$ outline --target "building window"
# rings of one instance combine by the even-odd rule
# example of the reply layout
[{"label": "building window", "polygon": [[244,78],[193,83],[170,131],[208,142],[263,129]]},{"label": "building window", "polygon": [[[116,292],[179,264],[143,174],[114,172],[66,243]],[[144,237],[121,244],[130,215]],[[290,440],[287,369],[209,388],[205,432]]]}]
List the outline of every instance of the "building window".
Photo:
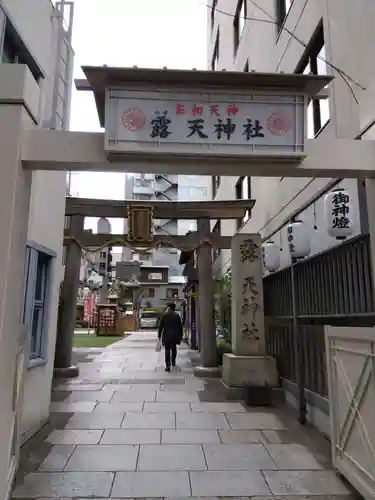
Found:
[{"label": "building window", "polygon": [[214,199],[220,186],[221,181],[221,177],[219,176],[212,176],[212,198]]},{"label": "building window", "polygon": [[212,60],[211,67],[212,71],[216,71],[218,69],[219,61],[219,49],[220,37],[220,33],[218,30],[215,43]]},{"label": "building window", "polygon": [[166,297],[167,299],[171,299],[178,298],[178,289],[176,288],[167,288],[166,291]]},{"label": "building window", "polygon": [[[212,233],[215,234],[220,235],[221,233],[221,221],[222,220],[218,219],[213,228]],[[212,256],[214,262],[221,254],[221,249],[219,248],[213,248],[212,251]]]},{"label": "building window", "polygon": [[102,252],[104,251],[100,252],[100,257],[101,259],[105,259],[106,257],[106,252]]},{"label": "building window", "polygon": [[30,53],[10,21],[6,18],[5,28],[5,32],[2,51],[0,49],[1,57],[1,62],[5,63],[24,64],[27,66],[37,82],[44,77],[37,63]]},{"label": "building window", "polygon": [[[247,176],[244,176],[239,178],[236,184],[235,189],[235,195],[237,200],[242,200],[251,199],[251,177]],[[244,217],[237,219],[237,230],[244,224],[245,224],[250,217],[250,212],[248,209],[245,213]]]},{"label": "building window", "polygon": [[213,30],[215,22],[215,13],[218,1],[219,0],[213,0],[211,10],[211,30]]},{"label": "building window", "polygon": [[154,298],[155,296],[155,289],[153,288],[147,288],[149,289],[145,289],[144,297],[150,298]]},{"label": "building window", "polygon": [[[304,74],[327,75],[326,53],[324,38],[323,26],[321,22],[318,28],[307,48],[307,50],[297,67],[295,72]],[[329,98],[315,98],[310,101],[307,112],[307,138],[315,138],[321,130],[329,121],[330,117],[329,102]],[[325,87],[324,91],[328,91],[328,87]]]},{"label": "building window", "polygon": [[247,0],[239,0],[234,20],[234,53],[236,54],[239,44],[242,33],[246,22],[247,14]]},{"label": "building window", "polygon": [[284,24],[286,18],[289,12],[294,0],[276,0],[276,16],[278,32],[280,33]]},{"label": "building window", "polygon": [[47,332],[47,306],[49,278],[52,257],[46,253],[27,246],[26,253],[25,279],[23,318],[23,323],[28,328],[30,341],[30,347],[29,356],[31,360],[40,359],[44,360],[45,356],[45,344]]},{"label": "building window", "polygon": [[66,265],[67,251],[67,246],[65,245],[63,246],[62,255],[62,265],[64,266]]}]

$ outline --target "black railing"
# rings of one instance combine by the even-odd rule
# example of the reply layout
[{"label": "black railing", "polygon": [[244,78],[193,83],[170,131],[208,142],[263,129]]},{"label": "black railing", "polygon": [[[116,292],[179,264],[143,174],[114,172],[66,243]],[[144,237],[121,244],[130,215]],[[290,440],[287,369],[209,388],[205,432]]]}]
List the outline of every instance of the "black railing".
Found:
[{"label": "black railing", "polygon": [[[281,377],[293,382],[303,378],[303,387],[325,398],[328,396],[324,331],[324,325],[357,326],[367,326],[375,324],[374,296],[370,252],[370,241],[368,235],[362,235],[348,241],[337,247],[294,264],[292,273],[290,267],[270,275],[264,278],[264,296],[267,331],[267,346],[268,354],[276,357],[279,373]],[[296,334],[299,335],[302,372],[298,373]],[[296,311],[293,311],[292,291],[292,274],[294,274],[296,301]],[[294,313],[298,320],[298,328],[296,333],[293,321]]]},{"label": "black railing", "polygon": [[[328,397],[326,364],[325,359],[324,325],[300,325],[298,333],[301,337],[303,348],[303,356],[302,365],[304,368],[304,384],[305,388],[323,397]],[[268,335],[267,340],[268,354],[274,356],[277,361],[277,365],[280,377],[296,383],[298,378],[296,361],[294,353],[294,332],[292,320],[287,320],[283,323],[279,322],[275,323],[271,320],[268,325]]]}]

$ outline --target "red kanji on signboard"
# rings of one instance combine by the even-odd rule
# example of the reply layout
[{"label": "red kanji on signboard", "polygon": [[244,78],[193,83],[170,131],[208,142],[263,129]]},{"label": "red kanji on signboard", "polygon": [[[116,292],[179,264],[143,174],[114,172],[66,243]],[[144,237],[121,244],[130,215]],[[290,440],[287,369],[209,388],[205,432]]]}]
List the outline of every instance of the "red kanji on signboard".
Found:
[{"label": "red kanji on signboard", "polygon": [[211,104],[210,106],[210,110],[211,116],[215,116],[219,117],[220,116],[219,105],[217,104]]},{"label": "red kanji on signboard", "polygon": [[193,108],[192,109],[193,116],[202,116],[203,112],[203,106],[201,105],[194,104]]},{"label": "red kanji on signboard", "polygon": [[237,116],[235,115],[239,112],[239,108],[237,108],[235,104],[229,104],[226,109],[228,116]]},{"label": "red kanji on signboard", "polygon": [[176,103],[176,114],[179,115],[185,114],[185,108],[184,104],[182,104],[178,103],[177,105]]}]

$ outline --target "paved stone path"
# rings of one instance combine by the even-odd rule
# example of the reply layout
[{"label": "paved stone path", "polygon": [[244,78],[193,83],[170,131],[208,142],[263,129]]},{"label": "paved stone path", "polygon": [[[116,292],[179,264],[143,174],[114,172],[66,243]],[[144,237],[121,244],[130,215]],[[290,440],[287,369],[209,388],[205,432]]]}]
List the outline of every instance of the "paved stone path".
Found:
[{"label": "paved stone path", "polygon": [[351,497],[347,488],[332,469],[329,457],[329,443],[317,432],[310,428],[300,428],[294,416],[281,409],[246,408],[242,403],[226,401],[218,381],[206,381],[194,378],[190,358],[195,355],[186,348],[179,349],[178,368],[170,374],[166,373],[155,350],[155,333],[136,333],[106,349],[79,350],[80,378],[55,386],[52,394],[51,423],[24,447],[13,498],[121,498],[252,497],[257,500],[274,498],[347,500]]}]

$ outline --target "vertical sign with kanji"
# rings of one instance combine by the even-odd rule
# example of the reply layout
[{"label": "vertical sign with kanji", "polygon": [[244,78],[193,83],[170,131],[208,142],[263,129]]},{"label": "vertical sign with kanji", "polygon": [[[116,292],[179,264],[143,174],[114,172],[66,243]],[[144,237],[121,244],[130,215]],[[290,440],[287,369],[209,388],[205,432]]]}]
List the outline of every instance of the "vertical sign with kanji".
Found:
[{"label": "vertical sign with kanji", "polygon": [[233,353],[241,356],[264,355],[265,349],[264,314],[262,277],[263,279],[262,264],[262,251],[260,234],[236,234],[232,239],[232,332],[232,343]]}]

